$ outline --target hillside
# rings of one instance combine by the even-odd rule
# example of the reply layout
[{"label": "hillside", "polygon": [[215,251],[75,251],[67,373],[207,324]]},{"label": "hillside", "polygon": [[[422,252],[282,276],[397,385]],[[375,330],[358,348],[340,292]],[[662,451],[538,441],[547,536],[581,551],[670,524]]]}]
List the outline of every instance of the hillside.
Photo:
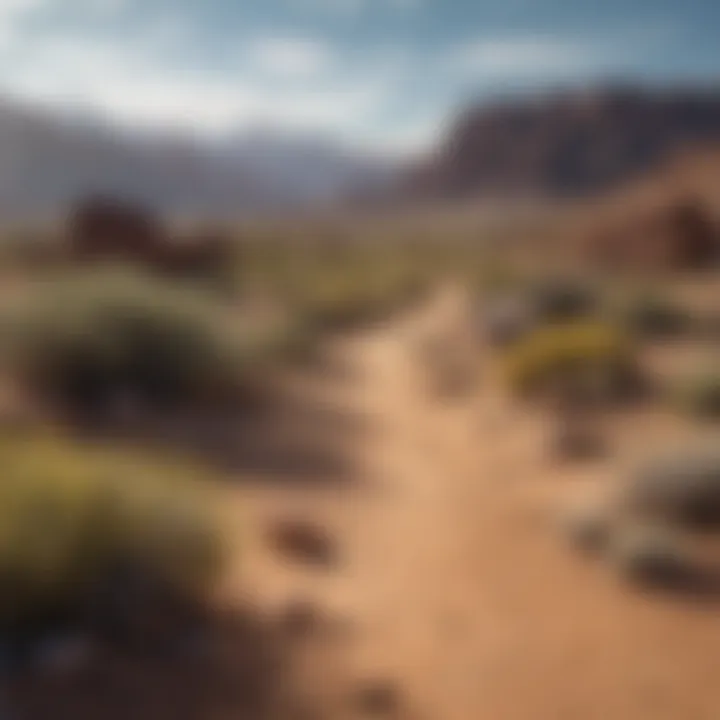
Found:
[{"label": "hillside", "polygon": [[475,107],[461,115],[432,159],[417,166],[410,174],[409,185],[413,194],[429,197],[451,197],[524,195],[565,197],[591,194],[607,190],[640,176],[679,152],[693,146],[720,139],[720,90],[643,90],[629,88],[601,88],[590,91],[567,91]]}]

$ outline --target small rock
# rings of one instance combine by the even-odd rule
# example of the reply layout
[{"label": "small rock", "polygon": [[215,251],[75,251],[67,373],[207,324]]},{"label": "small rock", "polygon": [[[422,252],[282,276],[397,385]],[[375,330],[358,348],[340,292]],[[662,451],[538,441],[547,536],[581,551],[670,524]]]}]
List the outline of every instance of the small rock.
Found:
[{"label": "small rock", "polygon": [[563,524],[565,532],[572,545],[582,552],[594,555],[604,551],[609,542],[611,530],[609,519],[600,512],[585,509],[584,511],[577,510],[563,518]]},{"label": "small rock", "polygon": [[290,559],[307,564],[326,566],[334,564],[337,560],[336,546],[329,534],[322,528],[309,522],[301,520],[285,520],[277,524],[271,531],[271,543],[278,552]]},{"label": "small rock", "polygon": [[400,698],[397,688],[389,681],[378,680],[369,682],[359,688],[354,697],[354,705],[361,714],[371,717],[391,717],[396,715],[400,706]]},{"label": "small rock", "polygon": [[582,460],[598,458],[602,455],[603,449],[602,439],[595,433],[581,426],[564,425],[556,430],[554,435],[551,439],[551,452],[554,457],[570,460]]}]

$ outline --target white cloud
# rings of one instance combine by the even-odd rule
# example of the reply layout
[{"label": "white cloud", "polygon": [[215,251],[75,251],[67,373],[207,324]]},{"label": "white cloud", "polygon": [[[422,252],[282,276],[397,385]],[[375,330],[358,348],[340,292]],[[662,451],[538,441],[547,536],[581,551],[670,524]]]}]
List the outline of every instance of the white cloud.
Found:
[{"label": "white cloud", "polygon": [[258,40],[253,43],[249,51],[250,60],[262,70],[274,75],[301,78],[317,75],[329,69],[332,64],[332,54],[328,46],[320,41],[302,38],[283,38],[277,37]]},{"label": "white cloud", "polygon": [[[30,28],[22,22],[29,12],[67,0],[0,0],[0,24],[12,20],[11,42],[0,44],[0,92],[63,109],[99,111],[111,121],[165,129],[179,128],[215,133],[265,122],[300,129],[318,130],[372,144],[392,135],[392,143],[413,143],[424,131],[394,132],[383,119],[389,106],[397,102],[405,65],[402,57],[380,52],[356,70],[323,39],[297,35],[257,38],[238,51],[237,44],[228,49],[227,59],[235,58],[236,68],[204,68],[201,62],[188,63],[187,48],[199,47],[198,31],[183,15],[161,16],[146,21],[131,37],[100,31],[94,33],[43,23]],[[130,0],[74,0],[75,4],[100,2],[96,12],[123,12]],[[366,0],[347,0],[360,4]]]},{"label": "white cloud", "polygon": [[381,80],[346,83],[336,79],[307,87],[246,74],[238,76],[196,71],[183,71],[165,64],[154,55],[149,43],[127,47],[122,42],[64,35],[42,38],[12,70],[0,63],[0,87],[27,98],[73,107],[98,109],[112,119],[125,123],[157,127],[181,127],[207,132],[223,132],[239,126],[264,120],[280,122],[290,126],[362,133],[364,120],[374,114],[386,101],[390,88]]}]

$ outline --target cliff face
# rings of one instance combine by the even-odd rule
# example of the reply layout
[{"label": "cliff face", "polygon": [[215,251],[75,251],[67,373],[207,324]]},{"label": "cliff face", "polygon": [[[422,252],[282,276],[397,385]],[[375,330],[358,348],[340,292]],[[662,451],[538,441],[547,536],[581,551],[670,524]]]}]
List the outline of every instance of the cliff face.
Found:
[{"label": "cliff face", "polygon": [[413,194],[437,197],[466,197],[476,195],[520,195],[553,196],[584,195],[606,190],[649,171],[676,153],[698,144],[720,140],[720,91],[681,90],[660,92],[631,89],[603,89],[592,92],[567,92],[472,109],[461,115],[433,159],[420,164],[410,174],[409,185]]}]

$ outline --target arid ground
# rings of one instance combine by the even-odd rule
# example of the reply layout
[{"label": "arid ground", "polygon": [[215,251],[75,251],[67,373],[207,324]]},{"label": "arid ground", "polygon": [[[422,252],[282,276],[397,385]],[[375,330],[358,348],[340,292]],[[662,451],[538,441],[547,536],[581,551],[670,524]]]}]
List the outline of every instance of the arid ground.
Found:
[{"label": "arid ground", "polygon": [[[720,618],[712,599],[651,595],[626,587],[614,574],[573,552],[556,530],[552,513],[563,500],[612,484],[633,455],[653,452],[669,438],[681,438],[682,428],[659,415],[638,413],[607,424],[614,450],[606,459],[580,465],[557,463],[546,452],[548,420],[509,401],[493,378],[492,364],[483,362],[483,349],[472,346],[467,303],[461,292],[450,287],[403,318],[337,343],[333,367],[305,400],[358,421],[349,423],[345,445],[330,426],[324,438],[326,452],[343,455],[353,481],[308,485],[311,478],[279,473],[256,484],[246,477],[232,493],[247,524],[241,536],[247,554],[233,590],[239,595],[252,586],[262,606],[280,608],[289,599],[311,599],[330,616],[348,623],[342,639],[328,645],[325,663],[315,660],[313,686],[333,718],[354,717],[348,693],[365,682],[387,681],[398,690],[401,717],[440,720],[715,719],[720,699],[715,676],[720,650],[713,637],[720,631]],[[339,546],[336,566],[316,570],[284,561],[264,543],[264,530],[280,510],[323,524]],[[473,389],[452,396],[439,393],[418,348],[431,337],[468,360]]]}]

